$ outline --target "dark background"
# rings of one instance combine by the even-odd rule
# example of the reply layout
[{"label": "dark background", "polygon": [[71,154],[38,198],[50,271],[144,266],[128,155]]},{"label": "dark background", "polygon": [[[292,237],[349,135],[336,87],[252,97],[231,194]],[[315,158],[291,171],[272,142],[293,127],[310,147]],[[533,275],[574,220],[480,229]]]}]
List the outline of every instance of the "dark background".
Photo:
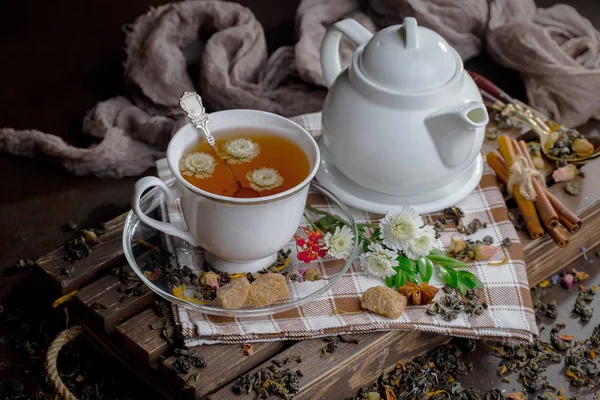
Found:
[{"label": "dark background", "polygon": [[[86,0],[32,1],[5,0],[0,2],[0,75],[0,126],[18,129],[35,129],[58,135],[73,144],[88,145],[80,132],[82,116],[98,102],[125,93],[122,77],[124,56],[124,24],[132,23],[138,15],[145,13],[150,8],[167,2],[159,0]],[[85,227],[110,219],[129,209],[129,198],[135,178],[117,180],[73,176],[59,166],[47,162],[17,157],[1,153],[0,162],[0,304],[19,304],[24,293],[33,298],[40,289],[29,271],[15,273],[9,270],[19,258],[35,259],[64,244],[70,235],[62,231],[62,225],[70,219]],[[270,50],[294,43],[294,16],[299,0],[245,0],[238,3],[249,6],[264,27]],[[525,100],[522,83],[517,73],[495,64],[489,57],[483,55],[468,62],[466,66],[489,77],[513,96]],[[596,26],[600,28],[600,2],[596,0],[565,0]],[[18,369],[18,357],[0,347],[0,361],[4,358],[14,359],[13,368]],[[543,8],[558,2],[552,0],[537,0],[537,4]]]}]

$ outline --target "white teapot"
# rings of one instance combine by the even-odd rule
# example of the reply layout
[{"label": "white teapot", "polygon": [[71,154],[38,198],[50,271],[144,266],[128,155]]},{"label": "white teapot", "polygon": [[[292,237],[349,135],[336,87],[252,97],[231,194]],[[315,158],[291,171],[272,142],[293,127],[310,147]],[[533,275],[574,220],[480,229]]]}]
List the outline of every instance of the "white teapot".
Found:
[{"label": "white teapot", "polygon": [[[322,112],[322,135],[320,142],[323,160],[317,179],[349,205],[375,212],[386,212],[397,206],[411,205],[421,212],[433,211],[452,205],[470,193],[479,184],[482,168],[481,151],[488,115],[477,87],[465,70],[460,56],[441,36],[429,29],[417,26],[415,18],[405,18],[402,25],[390,26],[373,35],[355,20],[347,19],[336,23],[327,33],[322,43],[321,60],[324,77],[329,89]],[[342,33],[357,46],[349,67],[342,70],[339,58],[339,45]]]}]

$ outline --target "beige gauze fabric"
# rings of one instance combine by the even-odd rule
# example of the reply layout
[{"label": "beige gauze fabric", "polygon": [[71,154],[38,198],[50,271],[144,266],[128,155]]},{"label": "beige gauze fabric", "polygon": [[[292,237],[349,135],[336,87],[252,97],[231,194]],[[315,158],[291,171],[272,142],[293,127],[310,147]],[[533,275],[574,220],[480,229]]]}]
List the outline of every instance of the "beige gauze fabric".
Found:
[{"label": "beige gauze fabric", "polygon": [[[185,122],[177,101],[184,90],[197,90],[211,109],[250,108],[291,116],[320,110],[326,94],[320,64],[320,44],[328,28],[337,21],[346,18],[355,18],[372,32],[389,25],[401,23],[405,16],[415,16],[419,24],[437,31],[458,51],[464,61],[486,50],[500,64],[522,72],[530,105],[567,126],[577,126],[592,118],[600,119],[600,33],[571,6],[558,5],[545,9],[536,9],[533,0],[364,0],[302,0],[295,16],[298,41],[295,46],[282,47],[268,55],[263,29],[250,10],[235,3],[193,0],[169,4],[151,10],[137,19],[128,29],[126,44],[125,80],[129,89],[129,96],[108,99],[90,110],[84,121],[83,132],[97,139],[95,146],[84,149],[71,146],[58,137],[33,130],[0,129],[0,150],[28,157],[45,156],[63,164],[65,168],[75,174],[117,178],[138,175],[153,167],[155,160],[163,156],[169,139]],[[346,65],[354,50],[346,40],[341,49],[342,63]],[[200,71],[191,76],[188,71]]]}]

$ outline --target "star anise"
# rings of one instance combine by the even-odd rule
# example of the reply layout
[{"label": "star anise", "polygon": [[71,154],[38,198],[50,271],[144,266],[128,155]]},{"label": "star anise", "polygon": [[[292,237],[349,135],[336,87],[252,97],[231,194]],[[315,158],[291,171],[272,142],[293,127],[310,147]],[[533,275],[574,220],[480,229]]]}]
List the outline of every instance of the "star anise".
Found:
[{"label": "star anise", "polygon": [[414,305],[427,304],[432,301],[434,297],[439,290],[437,287],[431,286],[428,282],[424,282],[419,285],[415,283],[411,282],[407,282],[405,285],[399,288],[400,293],[407,297],[409,303]]}]

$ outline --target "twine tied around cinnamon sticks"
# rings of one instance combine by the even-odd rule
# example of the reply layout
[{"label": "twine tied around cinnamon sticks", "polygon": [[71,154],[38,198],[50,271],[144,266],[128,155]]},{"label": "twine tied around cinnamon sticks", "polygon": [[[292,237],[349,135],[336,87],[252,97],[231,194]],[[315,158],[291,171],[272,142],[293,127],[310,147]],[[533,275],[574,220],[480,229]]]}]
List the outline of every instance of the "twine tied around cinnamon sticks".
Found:
[{"label": "twine tied around cinnamon sticks", "polygon": [[515,160],[509,171],[509,178],[507,183],[507,187],[509,194],[513,195],[513,188],[516,184],[520,189],[520,191],[524,198],[531,201],[535,201],[537,196],[534,185],[534,179],[543,179],[543,175],[538,170],[533,167],[530,167],[525,157],[518,155]]},{"label": "twine tied around cinnamon sticks", "polygon": [[571,233],[575,233],[581,228],[581,219],[577,216],[548,191],[543,175],[536,170],[524,140],[517,142],[505,134],[498,138],[499,150],[491,151],[487,156],[488,163],[501,181],[505,183],[517,204],[522,215],[528,232],[533,239],[540,238],[544,233],[543,225],[558,247],[566,247],[569,242],[569,237],[565,229]]}]

